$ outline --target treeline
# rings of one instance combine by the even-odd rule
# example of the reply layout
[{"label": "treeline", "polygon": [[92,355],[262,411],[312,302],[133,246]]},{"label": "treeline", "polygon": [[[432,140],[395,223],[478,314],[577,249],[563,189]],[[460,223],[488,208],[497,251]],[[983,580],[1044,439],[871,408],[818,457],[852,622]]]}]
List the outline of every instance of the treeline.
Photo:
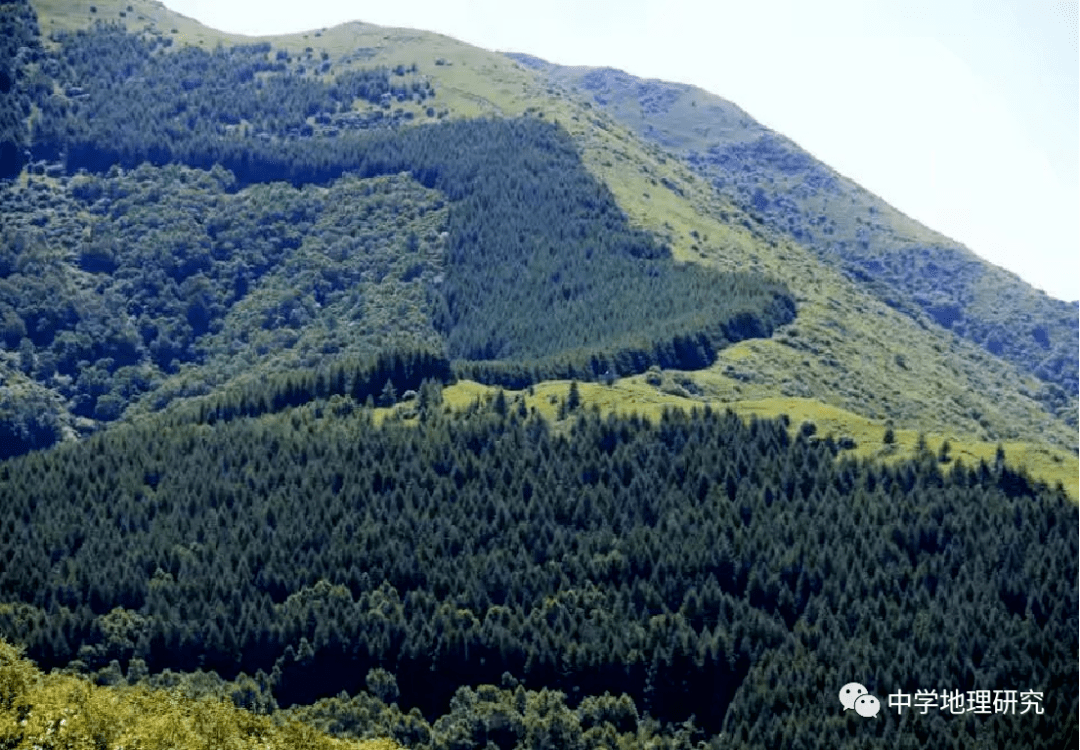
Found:
[{"label": "treeline", "polygon": [[[367,155],[380,165],[332,181],[327,190],[270,183],[239,190],[234,175],[217,165],[208,172],[174,165],[76,176],[59,188],[15,188],[0,192],[0,206],[12,219],[0,257],[0,334],[9,348],[19,350],[22,371],[42,383],[68,377],[63,389],[80,416],[111,420],[186,364],[204,368],[203,390],[189,383],[187,394],[202,392],[224,379],[241,362],[254,367],[259,353],[293,348],[300,367],[314,368],[323,355],[369,354],[384,346],[431,346],[442,340],[450,357],[462,360],[458,374],[515,388],[547,378],[595,379],[607,373],[632,375],[652,365],[692,370],[709,365],[728,342],[765,335],[794,316],[794,306],[784,288],[754,276],[676,265],[649,235],[629,229],[609,193],[586,173],[563,132],[540,122],[485,121],[415,129]],[[426,189],[409,178],[369,175],[408,166],[440,192]],[[452,152],[454,160],[426,171],[415,164]],[[534,176],[529,192],[507,190],[522,183],[517,167]]]},{"label": "treeline", "polygon": [[[401,129],[296,138],[282,136],[318,107],[342,107],[355,96],[383,98],[386,71],[342,73],[334,84],[298,74],[267,44],[206,52],[200,49],[165,50],[161,42],[102,26],[57,38],[60,50],[33,66],[42,98],[33,147],[66,157],[68,170],[91,170],[59,181],[0,190],[0,208],[11,217],[0,254],[0,335],[26,375],[61,391],[76,416],[111,422],[150,392],[157,407],[180,395],[199,395],[274,356],[291,367],[313,368],[325,357],[368,355],[380,349],[442,346],[464,376],[515,387],[546,378],[589,378],[640,373],[652,365],[690,370],[710,365],[724,346],[747,337],[766,336],[796,315],[786,288],[752,274],[726,273],[673,262],[669,249],[629,225],[609,190],[585,169],[567,132],[541,119],[458,121]],[[274,138],[245,137],[226,120],[265,121]],[[165,382],[191,364],[201,369],[178,385]]]},{"label": "treeline", "polygon": [[323,369],[274,373],[252,380],[245,380],[217,391],[208,396],[183,402],[170,412],[171,419],[190,419],[200,424],[213,425],[217,422],[278,412],[315,401],[324,401],[336,396],[348,397],[349,401],[340,405],[346,412],[358,405],[391,407],[407,395],[415,399],[428,381],[436,389],[453,379],[450,363],[442,353],[425,351],[387,351],[379,354],[373,361],[342,359]]},{"label": "treeline", "polygon": [[[211,669],[228,678],[244,673],[283,706],[363,690],[392,693],[404,712],[416,707],[429,723],[453,708],[449,700],[462,685],[504,684],[506,672],[529,689],[560,689],[573,706],[587,696],[628,694],[638,710],[672,727],[683,722],[738,747],[781,747],[797,736],[806,747],[965,746],[972,731],[995,747],[1058,747],[1076,732],[1076,509],[1066,498],[1000,465],[941,469],[934,455],[890,467],[838,460],[831,442],[789,437],[785,422],[742,422],[729,412],[668,413],[659,423],[582,413],[563,435],[501,393],[489,406],[447,418],[431,393],[416,419],[375,427],[365,411],[319,403],[257,419],[236,419],[211,426],[165,416],[0,464],[0,631],[24,644],[41,664],[145,671]],[[898,718],[886,709],[875,723],[842,716],[830,695],[855,678],[878,696],[921,689],[1043,690],[1045,714]]]},{"label": "treeline", "polygon": [[[618,377],[641,373],[654,366],[670,369],[692,370],[703,369],[715,362],[718,351],[729,345],[749,338],[768,337],[778,325],[791,320],[795,313],[792,301],[778,292],[771,296],[747,293],[747,277],[731,274],[715,281],[726,286],[730,294],[723,309],[705,309],[683,316],[664,319],[663,325],[651,326],[642,320],[643,327],[624,337],[602,343],[602,348],[577,347],[546,356],[485,361],[456,360],[453,368],[457,377],[518,390],[542,381],[559,379],[609,382]],[[701,292],[701,299],[723,289],[715,285]],[[674,266],[673,273],[682,274],[686,269]],[[669,292],[678,291],[678,286],[673,285]],[[641,311],[629,311],[634,316]]]},{"label": "treeline", "polygon": [[[157,66],[153,79],[178,81],[184,92],[173,92],[156,107],[141,107],[139,86],[111,86],[107,100],[110,111],[138,110],[146,122],[127,129],[120,139],[96,117],[73,116],[79,127],[61,123],[60,113],[43,112],[37,142],[50,142],[67,155],[67,170],[103,171],[114,165],[178,162],[206,170],[217,164],[233,172],[239,185],[277,181],[325,184],[348,172],[362,178],[406,172],[426,187],[437,189],[451,200],[446,284],[438,290],[445,307],[436,311],[435,325],[445,334],[451,358],[469,360],[530,360],[573,350],[608,353],[636,372],[630,362],[690,367],[707,365],[735,330],[762,336],[793,317],[794,305],[783,288],[750,275],[723,275],[694,267],[675,268],[669,251],[644,232],[631,229],[610,192],[584,168],[569,136],[560,128],[537,119],[464,121],[400,130],[292,140],[243,138],[224,133],[176,134],[174,100],[196,102],[207,113],[188,124],[210,121],[229,108],[204,88],[207,84],[183,86],[191,77],[182,54],[152,54],[144,42],[117,29],[102,27],[66,39],[66,66],[94,84],[138,73],[140,64]],[[251,96],[274,113],[291,112],[294,117],[312,116],[306,90],[327,84],[282,76],[282,85],[298,91],[268,98],[253,90],[258,82],[234,81],[223,71],[228,96]],[[121,49],[107,65],[92,50],[102,46]],[[203,60],[229,57],[192,50],[187,56]],[[629,354],[615,343],[634,335]],[[346,75],[338,84],[351,83],[355,97],[361,85]],[[588,366],[578,358],[577,371]]]}]

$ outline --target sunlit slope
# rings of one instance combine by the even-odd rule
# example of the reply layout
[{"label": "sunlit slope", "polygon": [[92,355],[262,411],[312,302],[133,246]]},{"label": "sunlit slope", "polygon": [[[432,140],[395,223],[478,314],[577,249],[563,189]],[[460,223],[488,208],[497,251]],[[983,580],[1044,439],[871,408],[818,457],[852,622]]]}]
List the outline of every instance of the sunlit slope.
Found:
[{"label": "sunlit slope", "polygon": [[[877,420],[892,419],[899,428],[987,441],[1020,440],[1076,449],[1076,431],[1048,413],[1038,399],[1043,382],[934,324],[932,318],[888,306],[876,288],[859,281],[715,192],[707,180],[658,144],[645,141],[589,97],[514,60],[432,33],[352,23],[333,28],[270,38],[271,44],[301,55],[310,46],[316,60],[325,49],[333,73],[345,68],[416,63],[435,86],[434,106],[451,118],[488,114],[512,116],[529,111],[557,121],[573,135],[588,168],[606,182],[631,221],[669,243],[678,259],[725,268],[761,270],[788,284],[799,300],[798,319],[771,339],[744,343],[722,352],[715,366],[691,376],[702,396],[720,402],[784,398],[810,399]],[[88,3],[42,2],[34,3],[43,19],[41,31],[84,25],[98,19],[123,21],[132,31],[151,26],[183,43],[211,45],[253,41],[207,29],[154,3],[100,2],[92,15]],[[733,134],[748,126],[736,110],[714,110],[718,129]],[[666,145],[684,149],[695,145],[681,122],[669,124]],[[695,112],[703,103],[686,105],[681,97],[675,112]],[[919,241],[934,242],[937,236],[924,231]],[[693,137],[707,139],[717,132],[712,130]]]},{"label": "sunlit slope", "polygon": [[1032,287],[1012,273],[985,261],[960,244],[924,226],[813,157],[783,135],[768,130],[730,102],[693,86],[637,78],[611,68],[574,68],[552,65],[528,56],[511,56],[589,100],[646,140],[669,148],[713,185],[716,190],[745,209],[756,222],[811,249],[848,278],[872,289],[877,297],[910,315],[919,314],[1043,380],[1038,396],[1044,407],[1076,428],[1078,314],[1076,303],[1061,302]]},{"label": "sunlit slope", "polygon": [[[768,397],[722,402],[704,399],[705,403],[717,408],[729,408],[744,418],[774,418],[787,415],[792,435],[803,428],[804,423],[812,424],[818,439],[832,439],[845,446],[840,455],[891,463],[916,456],[922,438],[927,449],[939,456],[943,464],[959,463],[970,468],[982,462],[994,464],[999,446],[1004,452],[1006,465],[1013,469],[1027,471],[1031,477],[1052,487],[1060,483],[1074,501],[1080,500],[1080,461],[1067,451],[1039,443],[1012,441],[996,443],[959,437],[955,431],[923,433],[908,429],[894,429],[891,444],[886,437],[891,425],[817,400],[794,397]],[[621,379],[609,386],[583,382],[577,385],[584,410],[598,408],[603,414],[636,415],[657,420],[667,408],[691,409],[703,407],[703,399],[692,397],[686,386],[693,387],[693,380],[683,373],[662,373]],[[503,391],[508,402],[522,401],[527,409],[535,409],[558,426],[561,407],[567,399],[571,383],[564,381],[550,381],[525,392]],[[457,409],[464,409],[476,401],[485,402],[496,397],[498,389],[468,381],[461,381],[443,390],[446,403]],[[377,409],[380,421],[400,409]]]},{"label": "sunlit slope", "polygon": [[43,674],[8,643],[0,639],[0,746],[7,748],[109,748],[132,747],[151,749],[222,748],[341,750],[394,750],[400,746],[389,740],[350,741],[332,738],[296,721],[277,726],[268,716],[259,716],[222,701],[185,698],[176,693],[138,687],[93,685],[88,679],[56,673]]}]

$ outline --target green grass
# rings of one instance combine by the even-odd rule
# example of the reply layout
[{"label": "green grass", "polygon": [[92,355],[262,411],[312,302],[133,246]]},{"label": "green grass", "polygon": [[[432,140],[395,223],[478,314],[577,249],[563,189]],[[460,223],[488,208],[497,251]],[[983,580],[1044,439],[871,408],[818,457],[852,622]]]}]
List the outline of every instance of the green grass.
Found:
[{"label": "green grass", "polygon": [[[1077,431],[1049,415],[1033,397],[1041,383],[1007,363],[939,328],[924,325],[889,307],[803,247],[760,226],[714,192],[711,186],[668,152],[641,139],[591,102],[589,92],[573,92],[574,79],[552,80],[500,54],[478,49],[438,34],[352,23],[330,29],[266,38],[273,44],[299,53],[307,46],[328,51],[338,73],[340,56],[365,47],[371,56],[349,64],[362,66],[418,63],[420,74],[431,77],[437,93],[432,105],[458,118],[487,114],[514,116],[530,111],[558,121],[573,135],[588,169],[607,184],[632,222],[668,242],[677,259],[729,269],[756,269],[787,283],[799,300],[799,317],[771,339],[744,342],[722,352],[715,366],[691,376],[701,393],[716,403],[762,402],[768,399],[799,399],[842,410],[877,424],[891,418],[899,431],[955,436],[966,444],[1023,444],[1063,451],[1075,463]],[[678,95],[668,109],[668,130],[680,136],[679,147],[707,144],[717,133],[692,130],[701,112],[709,112],[729,134],[745,127],[740,110],[693,87],[677,87]],[[148,0],[134,0],[125,21],[132,30],[152,24],[168,34],[175,27],[177,43],[211,45],[253,41],[203,28]],[[44,31],[83,25],[90,19],[89,2],[35,1]],[[885,241],[897,233],[931,242],[943,238],[895,211],[882,209],[875,222]],[[116,18],[127,2],[97,1],[98,18]],[[844,190],[855,211],[866,192],[847,181]]]},{"label": "green grass", "polygon": [[[967,466],[977,466],[981,460],[993,464],[998,443],[974,440],[951,433],[923,432],[907,429],[894,429],[895,441],[890,449],[884,443],[887,423],[811,399],[779,397],[726,401],[679,396],[671,392],[682,374],[665,373],[665,382],[659,387],[648,384],[643,376],[619,379],[611,386],[589,383],[578,383],[584,409],[598,408],[603,414],[637,415],[656,421],[667,408],[702,408],[707,404],[716,409],[730,409],[742,417],[775,418],[785,415],[789,417],[791,434],[796,433],[804,422],[814,423],[817,437],[833,436],[837,440],[847,436],[855,441],[857,447],[842,454],[874,461],[890,463],[915,457],[921,435],[929,449],[937,455],[944,441],[949,440],[951,459]],[[1037,443],[1010,441],[999,444],[1005,450],[1006,464],[1012,468],[1026,470],[1034,479],[1044,481],[1052,487],[1060,482],[1074,502],[1080,501],[1080,461],[1068,452]],[[527,409],[534,409],[558,428],[560,403],[567,398],[570,381],[549,381],[535,386],[532,391],[504,391],[508,402],[523,400]],[[461,381],[444,389],[444,404],[454,410],[463,410],[474,402],[492,399],[498,389],[469,381]],[[379,420],[392,413],[393,409],[378,409]]]}]

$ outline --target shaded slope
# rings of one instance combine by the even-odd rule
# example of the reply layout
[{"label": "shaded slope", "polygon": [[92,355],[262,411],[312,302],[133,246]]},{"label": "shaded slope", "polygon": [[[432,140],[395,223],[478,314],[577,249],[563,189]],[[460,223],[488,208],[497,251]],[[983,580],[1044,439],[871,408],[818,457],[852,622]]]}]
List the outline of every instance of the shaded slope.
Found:
[{"label": "shaded slope", "polygon": [[76,416],[104,421],[116,419],[139,397],[156,405],[211,388],[250,366],[300,364],[387,347],[444,345],[450,358],[471,361],[470,375],[520,384],[550,377],[595,377],[606,372],[635,373],[654,365],[692,369],[707,367],[731,343],[770,332],[794,318],[794,304],[782,286],[750,274],[673,263],[670,251],[650,234],[630,226],[609,190],[587,171],[565,129],[540,117],[455,120],[403,128],[408,117],[370,119],[343,129],[343,111],[383,112],[392,97],[425,100],[435,93],[416,65],[352,69],[324,77],[310,75],[269,43],[173,50],[155,30],[131,35],[121,24],[100,24],[89,30],[54,34],[32,73],[38,81],[32,143],[35,174],[48,170],[47,182],[2,191],[3,211],[12,215],[0,278],[4,339],[26,374],[63,389]]},{"label": "shaded slope", "polygon": [[[351,23],[336,27],[266,39],[298,59],[318,58],[325,49],[333,74],[356,67],[419,65],[434,85],[437,112],[455,118],[481,114],[510,115],[544,113],[569,131],[588,171],[606,184],[634,227],[652,232],[677,258],[728,269],[762,271],[785,282],[799,299],[798,346],[792,347],[773,340],[723,350],[716,365],[693,377],[712,399],[731,400],[787,395],[824,400],[878,420],[893,418],[899,427],[969,436],[975,439],[1046,441],[1075,450],[1076,430],[1048,416],[1038,398],[1044,384],[937,326],[913,304],[892,309],[882,302],[883,292],[864,282],[856,283],[785,235],[760,223],[659,146],[642,140],[578,91],[499,54],[478,49],[434,33]],[[133,31],[151,27],[172,35],[177,45],[192,43],[212,50],[216,44],[252,43],[252,39],[215,32],[147,0],[97,2],[99,18],[120,21]],[[82,27],[93,21],[86,5],[37,0],[44,32]],[[722,103],[734,133],[743,114]],[[692,100],[679,99],[669,110],[695,112]],[[693,129],[664,127],[693,139]]]},{"label": "shaded slope", "polygon": [[0,4],[0,180],[18,175],[25,161],[28,142],[25,118],[30,112],[29,79],[25,65],[37,50],[37,19],[28,3],[6,3]]}]

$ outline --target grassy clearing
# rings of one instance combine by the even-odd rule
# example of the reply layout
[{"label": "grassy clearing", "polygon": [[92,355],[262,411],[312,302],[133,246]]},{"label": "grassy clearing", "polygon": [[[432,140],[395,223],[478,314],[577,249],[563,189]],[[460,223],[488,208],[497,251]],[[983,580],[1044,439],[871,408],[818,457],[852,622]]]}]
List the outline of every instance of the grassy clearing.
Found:
[{"label": "grassy clearing", "polygon": [[632,222],[668,242],[678,260],[731,269],[760,271],[787,284],[799,302],[799,318],[771,339],[746,341],[723,351],[714,367],[693,377],[704,390],[727,401],[797,396],[832,404],[874,420],[893,419],[898,426],[918,432],[947,434],[953,431],[992,443],[997,440],[1050,444],[1076,452],[1076,431],[1049,416],[1031,394],[1039,392],[1039,381],[969,342],[889,307],[803,247],[767,231],[713,193],[709,185],[654,146],[645,145],[603,113],[585,108],[568,125],[578,138],[586,166],[607,184]]},{"label": "grassy clearing", "polygon": [[[757,401],[737,402],[727,405],[741,415],[771,418],[784,414],[789,415],[794,431],[805,421],[815,423],[819,436],[851,437],[858,446],[848,453],[857,457],[892,462],[915,456],[921,433],[913,430],[894,429],[895,442],[892,449],[886,448],[884,441],[887,425],[877,420],[871,420],[848,411],[808,399],[769,398]],[[997,443],[975,440],[950,433],[931,433],[922,434],[928,449],[938,455],[944,442],[949,441],[951,458],[967,466],[976,466],[981,460],[993,463],[998,445],[1002,447],[1009,467],[1026,469],[1034,478],[1043,480],[1052,486],[1059,481],[1074,501],[1080,499],[1078,480],[1080,461],[1066,451],[1042,445],[1016,441]]]},{"label": "grassy clearing", "polygon": [[[577,90],[574,76],[553,80],[504,56],[430,32],[385,28],[357,22],[332,28],[264,39],[298,54],[310,47],[330,53],[334,74],[347,68],[416,63],[437,89],[432,105],[452,117],[534,114],[558,121],[573,135],[588,169],[607,184],[633,225],[649,230],[670,245],[676,259],[731,270],[758,270],[788,284],[800,303],[798,319],[769,340],[744,342],[723,351],[714,367],[692,376],[702,395],[717,402],[760,402],[769,399],[802,399],[839,408],[878,425],[891,418],[900,432],[963,435],[979,443],[1063,447],[1072,466],[1076,465],[1077,432],[1049,415],[1033,397],[1040,383],[973,344],[890,308],[804,248],[766,230],[717,195],[710,185],[659,146],[647,143],[590,102],[591,92]],[[705,147],[718,134],[691,128],[705,110],[719,128],[734,132],[747,127],[745,112],[696,88],[656,83],[656,87],[677,90],[663,115],[649,115],[649,123],[666,122],[678,147]],[[206,45],[248,43],[256,40],[210,30],[149,0],[122,1],[101,0],[93,17],[124,21],[132,31],[152,25],[183,43]],[[35,0],[44,32],[88,24],[90,1]],[[899,231],[927,242],[942,238],[893,210],[882,209],[874,225],[886,242]],[[845,192],[820,210],[863,212],[864,190],[844,179]],[[1044,462],[1034,448],[1027,453],[1033,466]],[[624,108],[639,107],[638,99],[626,100]]]},{"label": "grassy clearing", "polygon": [[161,3],[150,0],[31,0],[39,16],[43,42],[54,31],[72,31],[92,25],[96,22],[121,23],[131,31],[141,31],[150,25],[173,37],[177,44],[190,44],[211,48],[220,43],[243,43],[248,39],[238,35],[231,35],[208,28],[194,20],[171,11]]},{"label": "grassy clearing", "polygon": [[[592,383],[578,383],[583,408],[598,408],[603,414],[636,415],[655,420],[668,408],[701,408],[707,404],[718,409],[730,409],[742,417],[775,418],[785,414],[790,418],[792,435],[806,422],[814,423],[819,437],[852,438],[857,447],[842,454],[870,460],[893,462],[915,457],[921,434],[929,450],[938,455],[944,442],[950,442],[950,459],[972,467],[984,460],[992,464],[999,444],[971,438],[962,434],[933,432],[925,433],[908,429],[894,429],[895,441],[890,449],[883,442],[888,425],[883,421],[871,419],[839,407],[811,399],[776,397],[742,400],[719,400],[688,397],[665,391],[674,390],[678,383],[669,373],[660,387],[648,384],[643,376],[621,379],[609,386]],[[1080,500],[1080,460],[1066,451],[1044,445],[1021,441],[1000,443],[1005,452],[1006,464],[1015,469],[1024,469],[1034,478],[1054,486],[1059,481],[1074,501]],[[548,381],[535,386],[531,391],[504,391],[508,401],[524,400],[527,409],[533,409],[558,427],[559,406],[569,393],[570,381]],[[477,400],[484,401],[493,398],[497,389],[470,381],[460,381],[444,390],[444,403],[455,410],[462,410]],[[392,410],[376,410],[387,414]]]}]

